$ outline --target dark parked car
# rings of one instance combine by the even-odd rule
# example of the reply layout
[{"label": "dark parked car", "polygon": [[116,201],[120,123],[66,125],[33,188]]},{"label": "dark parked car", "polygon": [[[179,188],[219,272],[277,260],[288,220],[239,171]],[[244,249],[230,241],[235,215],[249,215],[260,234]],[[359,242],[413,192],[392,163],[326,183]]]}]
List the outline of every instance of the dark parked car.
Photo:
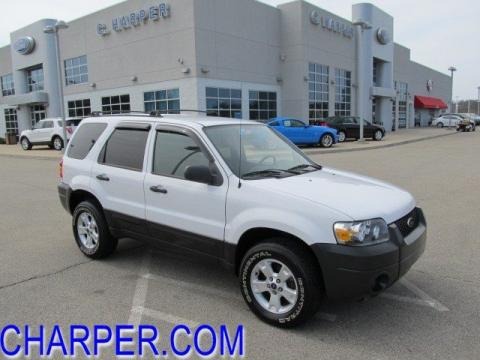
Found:
[{"label": "dark parked car", "polygon": [[[347,138],[351,138],[358,139],[360,136],[360,127],[359,118],[351,116],[343,117],[330,117],[325,120],[325,124],[330,127],[337,129],[339,138],[339,142],[344,142]],[[385,134],[385,130],[382,126],[371,123],[364,119],[364,138],[371,138],[374,140],[378,141],[382,140]]]}]

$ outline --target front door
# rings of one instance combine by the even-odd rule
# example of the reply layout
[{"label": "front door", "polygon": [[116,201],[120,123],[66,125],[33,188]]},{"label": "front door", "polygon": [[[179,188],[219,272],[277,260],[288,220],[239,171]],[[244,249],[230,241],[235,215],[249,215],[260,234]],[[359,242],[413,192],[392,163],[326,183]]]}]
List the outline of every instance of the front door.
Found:
[{"label": "front door", "polygon": [[217,257],[221,255],[223,247],[225,220],[225,204],[228,185],[228,179],[224,176],[222,185],[210,185],[186,180],[184,176],[185,170],[190,166],[208,166],[215,169],[220,174],[219,169],[215,164],[213,158],[200,139],[195,133],[181,127],[173,127],[157,128],[151,164],[145,178],[144,189],[146,201],[146,217],[149,227],[150,234],[160,241]]},{"label": "front door", "polygon": [[39,121],[45,119],[46,117],[46,113],[45,106],[43,105],[34,105],[30,107],[31,119],[32,128],[34,128]]}]

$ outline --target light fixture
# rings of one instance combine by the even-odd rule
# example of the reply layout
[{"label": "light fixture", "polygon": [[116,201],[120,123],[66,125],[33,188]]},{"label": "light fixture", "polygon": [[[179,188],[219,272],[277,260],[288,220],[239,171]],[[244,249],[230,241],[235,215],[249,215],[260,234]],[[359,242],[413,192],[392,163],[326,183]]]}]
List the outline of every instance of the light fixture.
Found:
[{"label": "light fixture", "polygon": [[95,88],[96,87],[96,83],[95,82],[91,82],[93,83],[90,83],[90,87]]},{"label": "light fixture", "polygon": [[184,74],[189,74],[190,72],[190,68],[188,67],[184,68],[182,70],[183,75]]},{"label": "light fixture", "polygon": [[129,79],[133,82],[136,82],[138,79],[136,75],[133,76]]},{"label": "light fixture", "polygon": [[304,78],[303,76],[304,81],[309,81],[309,77],[305,75]]},{"label": "light fixture", "polygon": [[209,73],[209,69],[208,69],[204,67],[203,67],[200,69],[203,74],[205,74]]},{"label": "light fixture", "polygon": [[282,77],[278,76],[276,78],[277,83],[282,83],[283,81]]}]

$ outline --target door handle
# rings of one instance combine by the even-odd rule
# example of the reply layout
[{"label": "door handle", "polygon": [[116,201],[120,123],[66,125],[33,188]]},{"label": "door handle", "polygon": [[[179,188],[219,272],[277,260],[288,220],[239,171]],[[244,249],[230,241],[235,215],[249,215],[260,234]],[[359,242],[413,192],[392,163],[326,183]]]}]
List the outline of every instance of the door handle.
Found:
[{"label": "door handle", "polygon": [[151,185],[150,190],[153,192],[165,194],[167,193],[167,191],[164,187],[160,185],[155,185],[157,186],[152,186]]},{"label": "door handle", "polygon": [[100,174],[96,176],[97,179],[103,181],[108,181],[110,180],[108,176],[105,174]]}]

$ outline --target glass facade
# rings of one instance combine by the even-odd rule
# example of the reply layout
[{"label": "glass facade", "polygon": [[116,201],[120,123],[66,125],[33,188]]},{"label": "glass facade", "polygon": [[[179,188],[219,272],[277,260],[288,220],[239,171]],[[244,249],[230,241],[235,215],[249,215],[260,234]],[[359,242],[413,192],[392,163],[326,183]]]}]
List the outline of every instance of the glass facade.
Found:
[{"label": "glass facade", "polygon": [[180,113],[180,97],[178,87],[173,89],[159,90],[155,91],[145,92],[144,95],[144,104],[145,112],[158,111],[162,113],[171,114],[176,114]]},{"label": "glass facade", "polygon": [[342,116],[351,116],[351,71],[346,70],[342,69],[335,69],[335,115]]},{"label": "glass facade", "polygon": [[46,110],[44,105],[34,105],[30,107],[31,119],[32,127],[34,127],[38,121],[42,120],[46,118]]},{"label": "glass facade", "polygon": [[[398,81],[394,81],[394,87],[396,91],[397,95],[399,109],[398,112],[398,122],[399,128],[406,128],[407,126],[408,113],[407,112],[408,85],[407,83]],[[394,101],[392,108],[392,115],[393,121],[395,124],[396,105],[396,101]]]},{"label": "glass facade", "polygon": [[14,134],[18,137],[18,127],[17,114],[16,109],[12,108],[6,108],[8,109],[4,109],[6,132],[8,134]]},{"label": "glass facade", "polygon": [[119,113],[126,112],[130,111],[130,96],[127,94],[123,95],[118,95],[114,96],[102,97],[102,112],[109,113]]},{"label": "glass facade", "polygon": [[313,63],[309,63],[309,75],[308,79],[309,95],[309,120],[320,120],[329,116],[329,67],[327,66]]},{"label": "glass facade", "polygon": [[65,76],[66,85],[80,84],[88,82],[88,72],[87,57],[88,56],[84,55],[79,57],[64,60]]},{"label": "glass facade", "polygon": [[44,77],[43,68],[44,67],[41,66],[33,68],[27,70],[27,91],[30,92],[44,90]]},{"label": "glass facade", "polygon": [[249,93],[249,115],[251,120],[257,120],[266,121],[277,116],[277,93],[275,92],[258,91],[250,90]]},{"label": "glass facade", "polygon": [[13,76],[12,74],[8,74],[1,77],[1,81],[2,95],[5,96],[14,95],[15,93],[14,85]]},{"label": "glass facade", "polygon": [[78,100],[68,101],[68,116],[71,117],[85,117],[90,115],[91,113],[91,106],[90,99],[82,99]]},{"label": "glass facade", "polygon": [[241,104],[242,100],[242,93],[240,89],[218,88],[210,87],[206,87],[206,104],[207,116],[211,116],[237,118],[242,118],[242,108]]}]

